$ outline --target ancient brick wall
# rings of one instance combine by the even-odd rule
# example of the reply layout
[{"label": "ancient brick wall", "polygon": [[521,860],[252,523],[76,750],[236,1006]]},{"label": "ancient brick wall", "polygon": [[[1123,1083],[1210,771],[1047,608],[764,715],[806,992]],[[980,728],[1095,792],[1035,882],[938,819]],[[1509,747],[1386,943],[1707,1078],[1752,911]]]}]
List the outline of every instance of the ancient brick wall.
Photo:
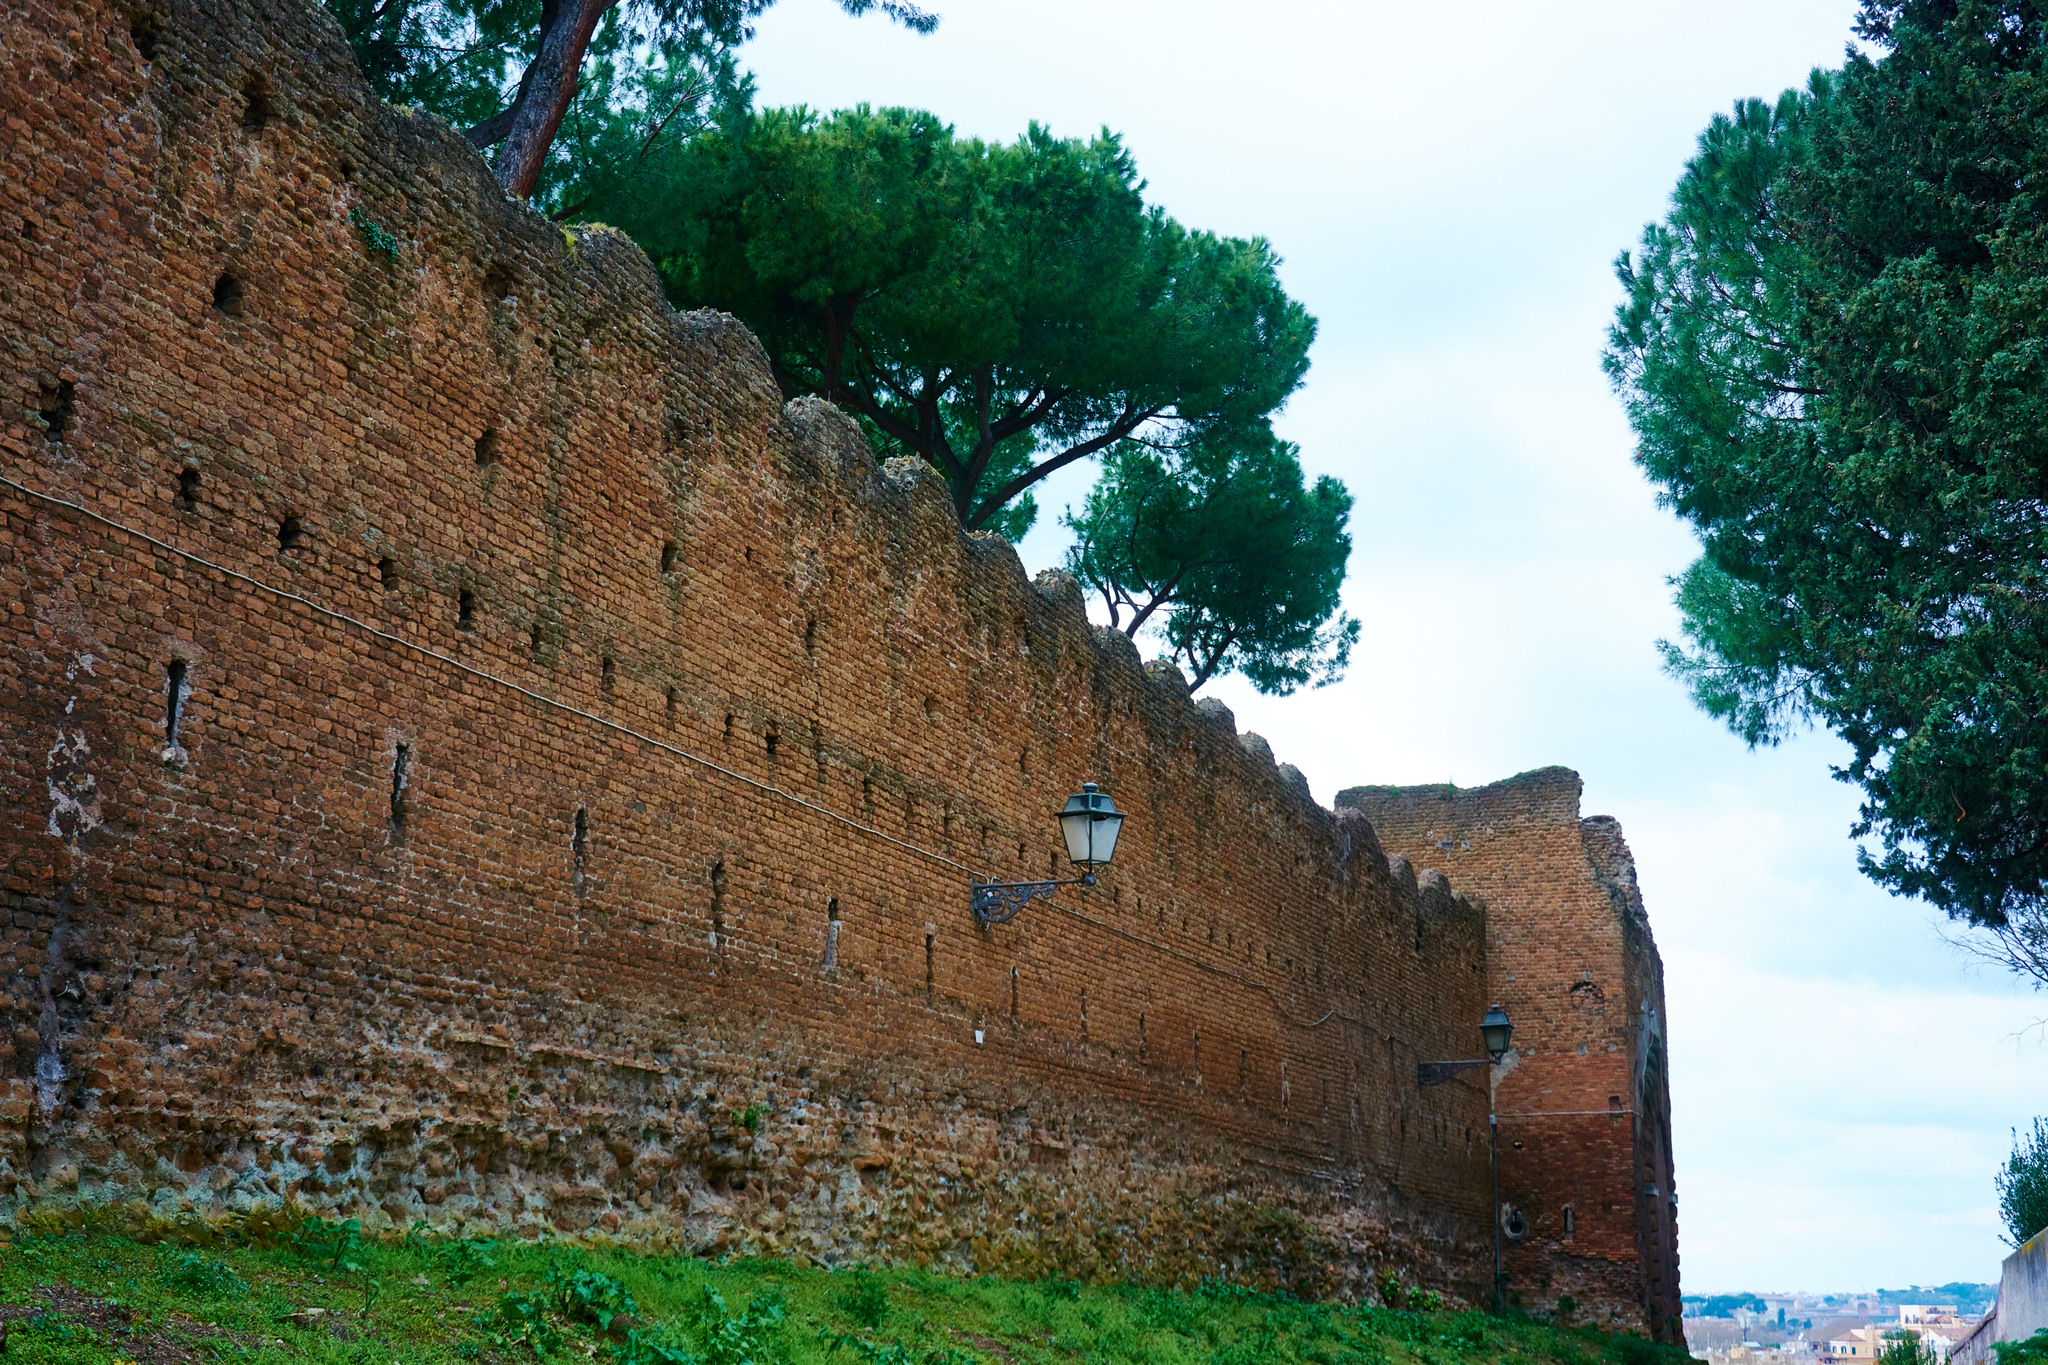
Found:
[{"label": "ancient brick wall", "polygon": [[1546,768],[1478,789],[1362,787],[1339,793],[1337,806],[1366,814],[1387,850],[1437,866],[1486,905],[1489,997],[1507,1010],[1515,1026],[1513,1056],[1492,1073],[1500,1127],[1501,1216],[1509,1232],[1503,1256],[1507,1294],[1532,1310],[1554,1311],[1568,1294],[1581,1314],[1634,1327],[1665,1341],[1678,1342],[1679,1289],[1662,973],[1630,855],[1616,820],[1579,815],[1582,781],[1566,768]]},{"label": "ancient brick wall", "polygon": [[[0,1221],[110,1204],[174,1220],[298,1203],[379,1225],[596,1233],[829,1258],[876,1255],[986,1269],[1182,1278],[1218,1272],[1333,1291],[1388,1268],[1478,1298],[1486,1277],[1486,1098],[1476,1087],[1415,1088],[1414,1062],[1462,1048],[1486,999],[1482,912],[1379,848],[1363,818],[1317,809],[1299,775],[1113,633],[1091,632],[1071,581],[1028,582],[1006,545],[960,535],[933,474],[912,463],[877,470],[851,424],[822,403],[782,403],[753,338],[724,316],[674,314],[639,251],[607,230],[565,232],[505,197],[452,129],[373,100],[328,18],[306,0],[0,0],[0,764],[0,948]],[[966,909],[968,876],[1035,877],[1063,867],[1050,814],[1081,780],[1102,781],[1131,818],[1104,882],[982,931]]]}]

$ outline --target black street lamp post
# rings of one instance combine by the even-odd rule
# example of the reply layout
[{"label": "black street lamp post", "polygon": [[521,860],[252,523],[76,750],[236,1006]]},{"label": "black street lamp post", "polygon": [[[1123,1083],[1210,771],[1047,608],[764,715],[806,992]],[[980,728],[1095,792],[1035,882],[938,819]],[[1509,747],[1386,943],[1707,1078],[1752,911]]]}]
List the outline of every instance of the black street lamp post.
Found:
[{"label": "black street lamp post", "polygon": [[[1488,1054],[1487,1058],[1434,1062],[1418,1062],[1417,1084],[1424,1087],[1444,1084],[1464,1070],[1498,1063],[1510,1049],[1513,1026],[1504,1009],[1497,1004],[1489,1008],[1480,1025],[1483,1046]],[[1498,1122],[1492,1088],[1489,1084],[1489,1134],[1492,1193],[1494,1308],[1497,1313],[1502,1309],[1502,1218],[1499,1188]]]},{"label": "black street lamp post", "polygon": [[1083,875],[1071,878],[1018,883],[972,882],[969,906],[983,926],[1003,923],[1017,916],[1032,899],[1050,897],[1059,886],[1076,884],[1092,886],[1096,883],[1094,868],[1110,863],[1125,815],[1117,810],[1110,796],[1093,783],[1085,783],[1082,792],[1070,796],[1058,817],[1071,862],[1085,868]]}]

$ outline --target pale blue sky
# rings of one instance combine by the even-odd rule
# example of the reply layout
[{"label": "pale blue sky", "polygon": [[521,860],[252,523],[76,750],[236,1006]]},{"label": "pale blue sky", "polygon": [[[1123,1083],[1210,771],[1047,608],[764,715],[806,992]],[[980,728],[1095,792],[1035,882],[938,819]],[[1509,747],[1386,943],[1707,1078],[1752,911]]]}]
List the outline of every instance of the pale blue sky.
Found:
[{"label": "pale blue sky", "polygon": [[[1990,1180],[2015,1126],[2044,1111],[2042,998],[1954,953],[1925,908],[1883,896],[1857,875],[1848,836],[1855,795],[1827,775],[1841,748],[1824,735],[1755,755],[1695,712],[1659,670],[1653,642],[1675,625],[1664,580],[1691,558],[1691,543],[1630,464],[1631,438],[1597,362],[1616,291],[1609,262],[1661,208],[1700,127],[1738,96],[1770,96],[1841,57],[1855,6],[1847,0],[1406,4],[926,0],[944,19],[932,37],[841,15],[829,0],[780,0],[745,53],[766,104],[905,104],[931,109],[966,133],[1007,141],[1035,118],[1061,133],[1123,132],[1157,201],[1186,224],[1273,241],[1289,288],[1322,322],[1312,373],[1279,422],[1313,471],[1339,474],[1358,498],[1348,604],[1366,629],[1351,677],[1323,692],[1275,701],[1228,683],[1209,689],[1307,774],[1320,800],[1355,782],[1484,782],[1554,762],[1585,775],[1587,812],[1616,815],[1629,835],[1668,975],[1683,1283],[1687,1290],[1884,1287],[1994,1278],[2002,1254]],[[1023,557],[1034,571],[1060,560],[1059,508],[1086,488],[1088,474],[1054,485]]]}]

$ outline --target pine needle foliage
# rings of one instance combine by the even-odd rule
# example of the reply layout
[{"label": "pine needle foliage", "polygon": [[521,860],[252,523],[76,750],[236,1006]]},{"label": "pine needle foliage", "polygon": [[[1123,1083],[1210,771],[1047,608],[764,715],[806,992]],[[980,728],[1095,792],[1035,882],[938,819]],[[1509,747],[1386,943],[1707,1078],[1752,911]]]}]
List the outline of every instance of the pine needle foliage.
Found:
[{"label": "pine needle foliage", "polygon": [[1134,637],[1150,626],[1195,689],[1224,672],[1239,672],[1261,692],[1282,696],[1305,686],[1318,687],[1341,678],[1361,629],[1341,608],[1340,595],[1352,542],[1346,529],[1353,499],[1341,482],[1327,475],[1307,484],[1296,447],[1261,428],[1227,429],[1167,454],[1133,441],[1115,447],[1081,511],[1065,518],[1076,538],[1067,559],[1068,570],[1104,603],[1111,625]]},{"label": "pine needle foliage", "polygon": [[[686,139],[726,109],[751,99],[751,81],[738,68],[733,53],[771,0],[636,0],[607,7],[580,59],[573,98],[550,146],[533,197],[538,206],[565,217],[600,192],[613,192],[642,172],[650,153]],[[553,0],[325,0],[346,36],[362,73],[380,99],[443,117],[485,151],[502,139],[523,78],[539,51],[544,30],[565,7]]]},{"label": "pine needle foliage", "polygon": [[1772,102],[1745,101],[1710,124],[1674,192],[1671,210],[1617,266],[1624,291],[1605,358],[1639,440],[1638,463],[1702,540],[1701,558],[1675,582],[1683,638],[1664,646],[1667,666],[1703,709],[1755,746],[1817,721],[1847,740],[1852,756],[1837,775],[1861,788],[1861,866],[1875,880],[1989,932],[1994,957],[2048,984],[2048,196],[2048,13],[2030,0],[1873,0],[1862,7],[1856,32],[1873,47]]},{"label": "pine needle foliage", "polygon": [[1886,1344],[1876,1357],[1875,1365],[1941,1365],[1944,1358],[1934,1347],[1917,1334],[1903,1330],[1886,1334]]},{"label": "pine needle foliage", "polygon": [[1133,157],[1114,134],[1062,139],[1036,124],[1011,144],[963,138],[930,112],[864,106],[827,115],[799,107],[737,117],[666,154],[658,171],[591,202],[589,213],[629,232],[654,258],[677,305],[728,310],[760,336],[784,394],[822,396],[858,418],[882,454],[922,457],[946,479],[961,526],[1019,537],[1036,515],[1029,490],[1055,471],[1133,438],[1171,449],[1218,429],[1259,425],[1302,383],[1316,323],[1281,287],[1270,245],[1187,229],[1145,200]]},{"label": "pine needle foliage", "polygon": [[2036,1118],[2028,1135],[2014,1131],[2014,1148],[1994,1182],[2000,1210],[2011,1244],[2017,1246],[2048,1228],[2048,1119]]}]

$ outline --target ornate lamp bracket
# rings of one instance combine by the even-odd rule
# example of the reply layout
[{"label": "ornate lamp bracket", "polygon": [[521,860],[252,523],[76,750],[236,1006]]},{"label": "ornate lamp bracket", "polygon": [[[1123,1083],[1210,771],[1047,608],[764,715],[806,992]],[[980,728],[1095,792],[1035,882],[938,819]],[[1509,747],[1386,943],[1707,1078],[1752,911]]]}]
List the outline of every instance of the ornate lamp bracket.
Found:
[{"label": "ornate lamp bracket", "polygon": [[1038,898],[1050,898],[1058,887],[1071,884],[1094,885],[1097,878],[1090,874],[1075,878],[1016,883],[972,882],[970,896],[970,906],[980,923],[985,927],[1006,922],[1020,913],[1031,900]]}]

